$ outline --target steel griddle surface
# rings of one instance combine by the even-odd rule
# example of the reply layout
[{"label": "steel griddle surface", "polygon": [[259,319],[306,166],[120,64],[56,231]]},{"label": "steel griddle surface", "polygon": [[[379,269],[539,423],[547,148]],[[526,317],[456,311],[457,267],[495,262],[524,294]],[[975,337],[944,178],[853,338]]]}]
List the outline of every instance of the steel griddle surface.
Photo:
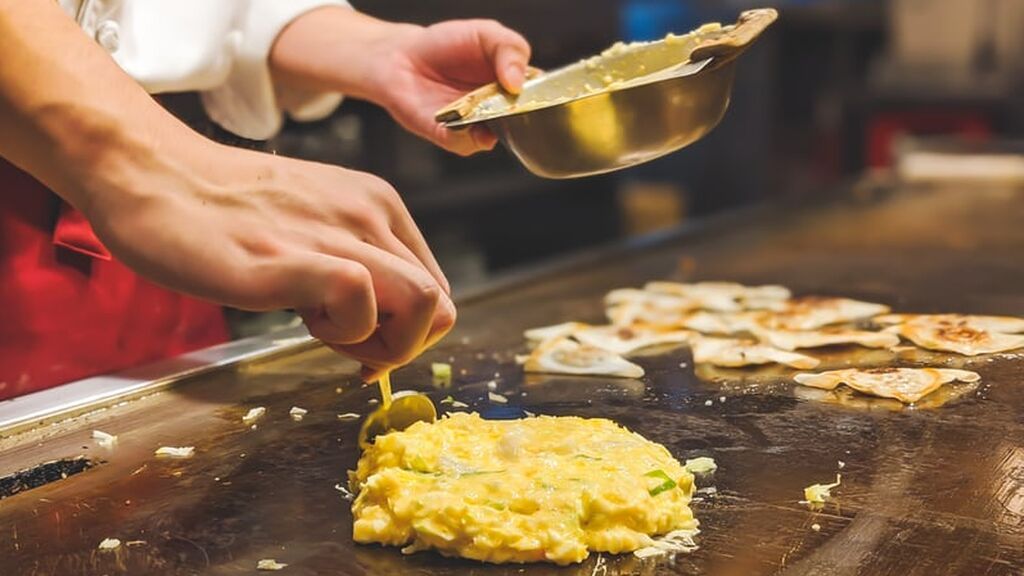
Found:
[{"label": "steel griddle surface", "polygon": [[[710,454],[721,466],[711,481],[718,494],[694,505],[703,531],[698,552],[668,561],[605,556],[608,574],[828,575],[1007,575],[1024,573],[1024,356],[1011,354],[969,360],[911,351],[897,352],[826,351],[826,365],[939,363],[974,369],[984,376],[981,387],[952,389],[945,407],[911,410],[861,397],[815,397],[786,383],[787,370],[693,371],[688,352],[680,348],[638,358],[650,374],[643,380],[523,376],[512,355],[523,350],[522,329],[570,319],[599,321],[604,291],[660,278],[780,282],[800,293],[843,295],[888,303],[904,311],[953,311],[1024,315],[1024,191],[956,189],[943,191],[909,191],[724,226],[549,275],[463,304],[457,329],[441,346],[394,376],[396,388],[430,390],[435,400],[451,394],[489,417],[516,416],[523,408],[537,413],[609,417],[666,446],[679,458]],[[430,574],[593,574],[596,557],[577,567],[487,565],[352,543],[348,505],[334,487],[357,462],[356,422],[338,422],[336,413],[369,411],[375,389],[358,386],[353,365],[318,349],[197,378],[170,391],[0,442],[0,475],[45,460],[84,454],[103,463],[83,473],[0,501],[0,574],[251,574],[262,557],[288,563],[284,575]],[[804,486],[833,479],[840,461],[846,463],[836,501],[817,513],[798,503]],[[453,359],[456,383],[450,390],[432,390],[428,364]],[[192,460],[157,460],[150,455],[158,445],[194,445],[198,453]],[[94,428],[120,435],[118,448],[106,452],[88,438]],[[270,411],[254,431],[240,422],[248,408],[263,405]],[[96,551],[97,544],[107,536],[137,542],[110,554]],[[489,380],[512,400],[508,406],[487,404]],[[288,419],[291,405],[310,410],[302,423]]]}]

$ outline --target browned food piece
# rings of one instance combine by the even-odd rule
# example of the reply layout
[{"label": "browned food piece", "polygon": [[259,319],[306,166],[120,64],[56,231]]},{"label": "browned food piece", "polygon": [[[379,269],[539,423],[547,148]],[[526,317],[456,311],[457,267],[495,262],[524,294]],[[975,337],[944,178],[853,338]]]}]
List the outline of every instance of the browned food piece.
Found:
[{"label": "browned food piece", "polygon": [[560,374],[568,374],[638,378],[644,375],[643,368],[623,358],[616,353],[577,342],[566,337],[546,341],[536,348],[525,360],[524,367],[525,372]]},{"label": "browned food piece", "polygon": [[959,323],[974,329],[1009,334],[1024,333],[1024,318],[1008,316],[974,315],[948,314],[887,314],[873,318],[873,322],[880,325],[893,325],[909,323],[922,323],[926,324],[948,322]]},{"label": "browned food piece", "polygon": [[757,328],[752,331],[762,342],[784,350],[794,350],[804,348],[812,348],[837,345],[854,344],[869,348],[890,348],[899,344],[899,337],[894,334],[846,329],[826,328],[818,330],[798,331],[761,329]]},{"label": "browned food piece", "polygon": [[1024,347],[1024,335],[1010,334],[987,330],[983,326],[997,324],[989,322],[982,322],[955,315],[936,315],[934,316],[920,316],[890,327],[884,331],[900,335],[923,348],[960,354],[970,356],[1008,351]]},{"label": "browned food piece", "polygon": [[641,349],[655,346],[671,344],[682,344],[687,342],[692,332],[685,330],[666,330],[638,325],[631,326],[591,326],[575,331],[572,336],[581,343],[607,350],[619,354],[626,355]]},{"label": "browned food piece", "polygon": [[828,325],[855,322],[890,312],[889,306],[844,298],[808,296],[787,300],[772,307],[771,312],[760,316],[758,324],[762,327],[772,329],[795,330],[814,330]]},{"label": "browned food piece", "polygon": [[645,285],[644,291],[672,295],[698,302],[701,309],[719,311],[736,311],[766,308],[776,303],[790,298],[791,294],[787,288],[777,285],[747,286],[732,282],[709,282],[685,283],[654,281]]},{"label": "browned food piece", "polygon": [[752,340],[703,337],[692,337],[691,342],[694,362],[701,364],[708,364],[725,367],[737,367],[775,363],[802,369],[808,369],[816,367],[821,361],[813,357],[788,351],[782,350],[758,343]]},{"label": "browned food piece", "polygon": [[981,378],[977,373],[965,370],[936,368],[887,368],[847,369],[829,371],[813,374],[798,374],[793,378],[799,384],[816,388],[831,390],[842,384],[863,393],[880,397],[893,398],[908,404],[916,402],[945,384],[957,380],[965,382],[977,382]]}]

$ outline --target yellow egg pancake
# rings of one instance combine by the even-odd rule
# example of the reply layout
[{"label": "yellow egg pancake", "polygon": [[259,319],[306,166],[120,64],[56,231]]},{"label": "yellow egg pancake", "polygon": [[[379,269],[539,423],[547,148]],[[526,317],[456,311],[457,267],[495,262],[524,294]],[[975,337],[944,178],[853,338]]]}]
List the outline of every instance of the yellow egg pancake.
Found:
[{"label": "yellow egg pancake", "polygon": [[496,563],[546,561],[564,565],[583,561],[592,552],[626,553],[654,545],[656,536],[680,530],[696,531],[697,523],[689,507],[694,477],[663,447],[608,420],[544,416],[515,420],[484,420],[476,414],[454,413],[433,423],[418,422],[403,431],[381,435],[363,454],[355,471],[350,473],[350,486],[357,496],[353,504],[354,538],[357,542],[402,546],[405,553],[434,548],[443,554]]}]

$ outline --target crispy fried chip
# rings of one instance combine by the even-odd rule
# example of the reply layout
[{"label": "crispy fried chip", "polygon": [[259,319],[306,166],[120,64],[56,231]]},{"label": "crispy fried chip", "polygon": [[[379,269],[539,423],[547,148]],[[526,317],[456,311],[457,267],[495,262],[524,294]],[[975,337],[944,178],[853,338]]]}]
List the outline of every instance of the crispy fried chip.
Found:
[{"label": "crispy fried chip", "polygon": [[798,384],[827,390],[831,390],[842,384],[866,394],[888,398],[894,398],[908,404],[916,402],[945,384],[957,380],[970,383],[979,381],[981,376],[972,371],[940,368],[874,368],[872,369],[848,369],[828,371],[814,374],[808,373],[798,374],[793,378]]}]

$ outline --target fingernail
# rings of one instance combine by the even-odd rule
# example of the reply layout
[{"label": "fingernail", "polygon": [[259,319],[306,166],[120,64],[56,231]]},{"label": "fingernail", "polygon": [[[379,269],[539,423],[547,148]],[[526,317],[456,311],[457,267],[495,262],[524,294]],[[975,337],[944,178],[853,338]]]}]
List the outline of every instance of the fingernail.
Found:
[{"label": "fingernail", "polygon": [[513,93],[517,93],[520,91],[525,79],[525,71],[523,67],[517,64],[509,64],[506,69],[506,80],[508,84],[507,88]]}]

